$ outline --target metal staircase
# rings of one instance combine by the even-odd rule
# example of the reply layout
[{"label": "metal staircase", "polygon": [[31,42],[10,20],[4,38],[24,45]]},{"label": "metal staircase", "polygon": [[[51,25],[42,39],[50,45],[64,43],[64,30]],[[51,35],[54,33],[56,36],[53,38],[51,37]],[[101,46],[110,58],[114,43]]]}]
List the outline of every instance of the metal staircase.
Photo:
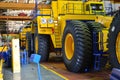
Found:
[{"label": "metal staircase", "polygon": [[61,29],[59,25],[58,24],[58,20],[56,20],[54,21],[55,25],[55,40],[56,48],[61,48],[62,44],[61,46]]}]

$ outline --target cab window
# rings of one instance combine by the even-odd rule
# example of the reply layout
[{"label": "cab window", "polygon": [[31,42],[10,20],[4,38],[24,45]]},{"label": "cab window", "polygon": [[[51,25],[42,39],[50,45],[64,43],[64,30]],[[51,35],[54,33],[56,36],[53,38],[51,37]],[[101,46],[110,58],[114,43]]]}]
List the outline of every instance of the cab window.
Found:
[{"label": "cab window", "polygon": [[89,5],[90,4],[86,5],[86,11],[89,11],[90,10]]},{"label": "cab window", "polygon": [[101,4],[91,4],[91,9],[94,10],[99,10],[97,11],[102,10],[103,10],[103,5]]}]

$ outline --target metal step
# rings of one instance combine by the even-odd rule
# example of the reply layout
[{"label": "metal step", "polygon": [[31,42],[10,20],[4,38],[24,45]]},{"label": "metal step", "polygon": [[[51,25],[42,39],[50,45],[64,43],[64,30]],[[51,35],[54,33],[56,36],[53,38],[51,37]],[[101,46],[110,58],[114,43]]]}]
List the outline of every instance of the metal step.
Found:
[{"label": "metal step", "polygon": [[54,21],[55,25],[55,38],[56,46],[57,48],[61,48],[61,38],[60,31],[60,27],[58,25],[58,21],[56,21],[58,20]]}]

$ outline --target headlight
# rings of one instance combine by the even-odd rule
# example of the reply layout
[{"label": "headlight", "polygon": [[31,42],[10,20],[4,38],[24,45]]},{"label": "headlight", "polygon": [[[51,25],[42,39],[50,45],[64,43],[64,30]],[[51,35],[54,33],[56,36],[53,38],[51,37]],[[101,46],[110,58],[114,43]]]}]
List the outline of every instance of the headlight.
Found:
[{"label": "headlight", "polygon": [[99,6],[99,9],[102,10],[104,8],[101,6]]},{"label": "headlight", "polygon": [[96,8],[96,6],[92,6],[92,10],[95,10]]},{"label": "headlight", "polygon": [[48,23],[52,24],[54,22],[52,18],[50,18],[49,20],[48,18]]},{"label": "headlight", "polygon": [[46,24],[47,22],[48,21],[44,18],[42,18],[41,21],[42,24]]}]

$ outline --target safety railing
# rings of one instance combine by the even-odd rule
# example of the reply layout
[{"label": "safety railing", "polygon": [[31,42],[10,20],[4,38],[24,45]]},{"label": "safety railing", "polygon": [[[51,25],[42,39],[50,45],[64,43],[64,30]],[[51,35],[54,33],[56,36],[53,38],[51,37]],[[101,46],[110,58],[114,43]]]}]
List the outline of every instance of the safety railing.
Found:
[{"label": "safety railing", "polygon": [[85,14],[83,13],[84,11],[82,10],[84,9],[82,4],[81,6],[79,3],[66,3],[68,4],[64,4],[62,8],[62,14]]},{"label": "safety railing", "polygon": [[[46,6],[47,8],[47,4],[42,4],[38,3],[38,0],[35,0],[35,6],[33,10],[34,11],[32,11],[30,16],[34,17],[33,18],[33,19],[37,17],[38,16],[52,16],[53,12],[51,8],[50,9],[49,4],[47,9]],[[39,7],[40,6],[42,7]]]},{"label": "safety railing", "polygon": [[89,15],[87,14],[92,15],[104,15],[106,13],[104,11],[96,10],[86,10],[85,6],[84,8],[84,3],[67,3],[63,5],[61,12],[61,14],[85,14]]},{"label": "safety railing", "polygon": [[31,14],[32,18],[33,17],[32,19],[36,18],[38,16],[53,16],[53,12],[52,9],[39,9],[35,10],[35,8]]},{"label": "safety railing", "polygon": [[37,15],[40,16],[38,15],[43,16],[51,16],[52,14],[52,9],[41,9],[37,11]]}]

